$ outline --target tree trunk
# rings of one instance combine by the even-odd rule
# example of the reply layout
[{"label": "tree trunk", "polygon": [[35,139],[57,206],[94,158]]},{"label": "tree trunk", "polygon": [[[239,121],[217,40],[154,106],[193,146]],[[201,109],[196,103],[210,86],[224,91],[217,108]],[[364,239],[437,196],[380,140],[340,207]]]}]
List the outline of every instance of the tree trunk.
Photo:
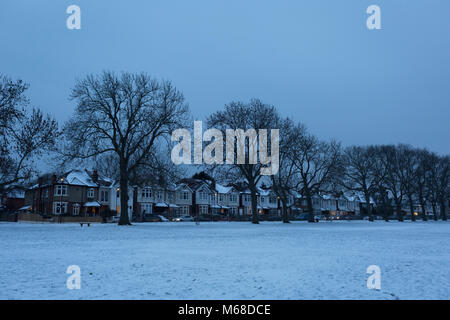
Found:
[{"label": "tree trunk", "polygon": [[438,221],[438,217],[437,212],[436,203],[432,203],[432,207],[434,219],[436,221]]},{"label": "tree trunk", "polygon": [[447,217],[446,210],[445,202],[444,201],[446,200],[442,200],[440,206],[441,214],[441,218],[443,221],[447,221]]},{"label": "tree trunk", "polygon": [[422,217],[423,222],[428,220],[426,213],[426,204],[424,200],[423,202],[423,198],[419,198],[421,199],[420,202],[421,207],[422,211],[421,213]]},{"label": "tree trunk", "polygon": [[118,224],[121,225],[131,225],[128,214],[128,179],[126,171],[121,170],[120,185],[120,218]]},{"label": "tree trunk", "polygon": [[416,216],[414,214],[414,209],[412,196],[409,196],[408,199],[410,208],[411,220],[413,222],[417,221],[416,220]]},{"label": "tree trunk", "polygon": [[257,210],[257,201],[256,188],[250,188],[251,194],[252,215],[252,223],[255,224],[259,224],[259,218]]},{"label": "tree trunk", "polygon": [[371,208],[370,201],[370,195],[366,194],[365,196],[367,209],[368,218],[371,223],[372,221],[373,223],[374,219]]},{"label": "tree trunk", "polygon": [[285,199],[283,199],[282,204],[282,219],[283,223],[290,223],[288,215],[288,213]]},{"label": "tree trunk", "polygon": [[308,222],[312,223],[313,221],[314,223],[314,217],[312,201],[311,195],[309,191],[309,189],[306,193],[307,202],[308,212]]},{"label": "tree trunk", "polygon": [[397,203],[396,205],[396,209],[397,217],[399,222],[403,222],[404,221],[402,212],[401,207],[401,203]]}]

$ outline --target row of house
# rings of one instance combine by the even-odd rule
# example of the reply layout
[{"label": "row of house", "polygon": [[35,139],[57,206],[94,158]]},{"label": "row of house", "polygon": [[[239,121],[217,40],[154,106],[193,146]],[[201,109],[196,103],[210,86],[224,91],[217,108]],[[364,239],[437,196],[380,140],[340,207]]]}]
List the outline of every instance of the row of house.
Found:
[{"label": "row of house", "polygon": [[[163,187],[153,186],[143,186],[129,187],[128,211],[131,219],[144,219],[146,215],[160,214],[172,217],[186,215],[193,215],[248,216],[252,214],[251,195],[250,190],[242,184],[222,185],[212,180],[190,179],[181,179],[178,183]],[[120,214],[120,190],[118,182],[101,175],[96,171],[82,170],[74,170],[59,176],[55,175],[39,178],[36,184],[24,191],[24,206],[19,210],[49,215],[97,216],[107,211],[114,214]],[[364,205],[362,197],[355,194],[342,194],[338,197],[324,194],[313,197],[313,208],[315,214],[346,215],[359,215]],[[276,216],[281,214],[281,201],[270,188],[260,187],[257,194],[257,208],[258,214],[266,216]],[[306,201],[300,196],[289,196],[287,205],[289,214],[297,214],[305,211]]]},{"label": "row of house", "polygon": [[[38,213],[42,215],[63,215],[89,217],[99,216],[106,212],[110,215],[119,215],[121,210],[120,195],[120,188],[118,182],[101,175],[97,171],[81,170],[73,170],[59,176],[55,175],[39,178],[36,184],[26,189],[16,188],[9,192],[9,198],[2,198],[2,207],[9,206],[10,211],[21,211]],[[170,184],[164,187],[154,186],[141,186],[129,187],[128,211],[131,219],[136,220],[143,220],[147,215],[159,214],[171,217],[187,215],[217,215],[226,217],[241,216],[248,216],[252,214],[251,195],[250,190],[242,184],[224,185],[217,183],[213,180],[205,180],[189,178],[180,180],[177,184]],[[363,196],[355,192],[342,192],[337,195],[325,194],[315,195],[312,199],[313,210],[315,215],[325,214],[337,218],[343,216],[364,214],[366,210],[366,204]],[[280,216],[282,204],[276,194],[270,188],[260,187],[257,194],[257,213],[264,216]],[[293,195],[288,198],[288,212],[292,215],[299,214],[307,211],[307,201],[299,195]],[[375,203],[371,199],[371,206],[375,207]],[[426,208],[427,214],[432,208]],[[405,208],[405,214],[409,211]],[[418,213],[422,210],[418,208]]]}]

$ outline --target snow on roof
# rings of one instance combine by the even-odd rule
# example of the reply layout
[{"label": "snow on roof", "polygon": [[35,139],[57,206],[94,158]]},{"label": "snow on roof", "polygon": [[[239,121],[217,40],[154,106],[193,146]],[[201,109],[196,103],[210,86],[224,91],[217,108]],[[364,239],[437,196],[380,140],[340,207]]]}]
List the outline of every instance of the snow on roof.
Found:
[{"label": "snow on roof", "polygon": [[266,189],[258,188],[258,191],[259,195],[264,196],[268,196],[270,194],[270,190],[268,189]]},{"label": "snow on roof", "polygon": [[70,172],[69,172],[65,178],[62,182],[65,182],[69,184],[76,185],[88,186],[92,187],[96,187],[99,185],[95,183],[94,182],[91,177],[86,170],[74,170]]},{"label": "snow on roof", "polygon": [[220,184],[217,184],[216,182],[216,190],[218,193],[225,194],[230,192],[233,188],[231,187],[227,187]]},{"label": "snow on roof", "polygon": [[169,205],[163,202],[158,202],[160,203],[156,203],[155,206],[156,207],[169,207]]},{"label": "snow on roof", "polygon": [[100,207],[100,206],[99,202],[95,201],[91,202],[86,202],[84,205],[84,207]]}]

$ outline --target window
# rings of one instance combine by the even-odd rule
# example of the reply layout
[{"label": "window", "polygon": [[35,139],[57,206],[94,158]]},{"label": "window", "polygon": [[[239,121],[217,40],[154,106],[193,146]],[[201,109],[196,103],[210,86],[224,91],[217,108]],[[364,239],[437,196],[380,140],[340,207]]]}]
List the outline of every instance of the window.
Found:
[{"label": "window", "polygon": [[235,194],[230,194],[229,196],[230,202],[237,202],[237,195]]},{"label": "window", "polygon": [[266,202],[266,198],[267,197],[263,196],[261,198],[261,203],[265,203]]},{"label": "window", "polygon": [[180,211],[181,215],[189,215],[190,213],[189,206],[182,206],[181,208],[180,206]]},{"label": "window", "polygon": [[202,214],[208,214],[208,206],[206,205],[200,205],[199,208],[199,213]]},{"label": "window", "polygon": [[141,194],[141,198],[147,200],[151,198],[152,196],[152,192],[150,188],[143,188]]},{"label": "window", "polygon": [[48,198],[49,196],[49,191],[47,188],[45,191],[45,198]]},{"label": "window", "polygon": [[65,185],[56,185],[54,191],[54,195],[57,196],[66,196],[67,194],[67,186]]},{"label": "window", "polygon": [[101,194],[100,201],[103,202],[108,202],[109,192],[106,190],[101,190],[100,196]]},{"label": "window", "polygon": [[188,192],[184,191],[185,192],[181,192],[180,195],[180,199],[183,200],[188,200],[189,196],[188,198]]},{"label": "window", "polygon": [[88,198],[92,198],[90,199],[94,198],[94,190],[95,189],[92,188],[88,189]]},{"label": "window", "polygon": [[65,202],[54,202],[53,205],[53,213],[56,214],[63,214],[67,213],[67,203]]},{"label": "window", "polygon": [[74,204],[73,207],[73,215],[79,215],[80,211],[80,205],[78,204]]},{"label": "window", "polygon": [[161,191],[157,191],[156,196],[157,196],[157,200],[161,200],[163,197],[163,192]]},{"label": "window", "polygon": [[232,207],[231,209],[230,207],[230,214],[232,215],[236,215],[237,213],[237,208],[236,207]]},{"label": "window", "polygon": [[152,214],[152,203],[142,203],[141,206],[141,213],[146,214]]},{"label": "window", "polygon": [[199,195],[201,200],[207,200],[208,198],[208,194],[206,192],[202,191],[200,191]]},{"label": "window", "polygon": [[220,194],[219,197],[219,201],[223,202],[224,201],[224,197],[225,195],[224,194]]},{"label": "window", "polygon": [[271,196],[269,200],[270,203],[273,204],[277,202],[277,198],[275,196]]}]

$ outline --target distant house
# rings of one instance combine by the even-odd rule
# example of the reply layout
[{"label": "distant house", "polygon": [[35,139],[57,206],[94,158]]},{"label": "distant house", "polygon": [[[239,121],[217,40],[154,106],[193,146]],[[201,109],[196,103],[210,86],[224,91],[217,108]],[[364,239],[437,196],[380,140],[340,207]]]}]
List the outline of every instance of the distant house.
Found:
[{"label": "distant house", "polygon": [[192,192],[192,215],[201,215],[212,214],[212,207],[217,203],[216,198],[218,195],[215,189],[215,185],[208,183],[203,180],[190,178],[188,179],[183,179],[178,183],[186,185]]},{"label": "distant house", "polygon": [[[323,193],[312,197],[313,214],[318,215],[326,215],[332,218],[338,219],[342,217],[355,216],[360,216],[363,206],[361,201],[363,197],[361,195],[351,192],[353,193],[343,193],[335,194]],[[304,212],[308,212],[307,202],[306,198],[301,198],[301,207]]]},{"label": "distant house", "polygon": [[38,183],[25,191],[25,206],[31,206],[31,212],[49,215],[95,216],[99,215],[103,211],[111,208],[111,203],[113,180],[98,175],[97,171],[79,170],[73,170],[60,176],[52,175],[50,181],[45,181],[42,177],[38,179]]},{"label": "distant house", "polygon": [[135,187],[135,193],[136,205],[135,203],[136,214],[141,220],[145,220],[145,215],[160,214],[172,217],[179,215],[180,207],[177,203],[183,204],[183,211],[187,205],[189,212],[189,199],[185,202],[182,201],[179,196],[180,191],[178,190],[176,185],[170,185],[165,187],[153,186],[149,186]]},{"label": "distant house", "polygon": [[[117,216],[120,216],[121,211],[120,188],[120,184],[117,182],[113,182],[110,187],[110,189],[109,206],[111,210],[115,211]],[[132,220],[132,216],[135,209],[134,206],[134,193],[133,195],[134,190],[133,187],[129,186],[128,189],[128,214],[130,221]]]},{"label": "distant house", "polygon": [[216,183],[215,182],[214,187],[215,191],[214,202],[212,206],[213,213],[218,214],[234,216],[238,215],[239,201],[239,193],[234,186],[226,186]]}]

